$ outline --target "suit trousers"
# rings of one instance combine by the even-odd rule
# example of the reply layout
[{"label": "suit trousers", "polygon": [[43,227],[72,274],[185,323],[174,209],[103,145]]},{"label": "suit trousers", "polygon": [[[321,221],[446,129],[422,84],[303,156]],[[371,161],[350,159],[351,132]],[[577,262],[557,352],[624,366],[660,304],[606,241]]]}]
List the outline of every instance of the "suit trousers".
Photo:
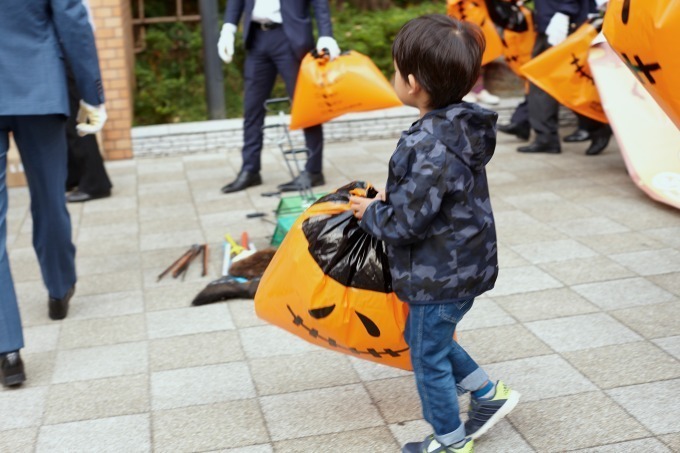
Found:
[{"label": "suit trousers", "polygon": [[[536,143],[560,147],[560,142],[558,132],[558,120],[559,104],[553,97],[531,82],[527,98],[529,111],[529,120],[532,128],[536,133]],[[535,57],[551,47],[547,40],[547,36],[543,33],[538,33],[531,57]]]},{"label": "suit trousers", "polygon": [[[259,172],[261,167],[261,153],[263,142],[263,134],[262,129],[266,112],[263,104],[270,96],[277,74],[280,74],[285,84],[289,97],[293,98],[300,65],[300,61],[296,56],[281,26],[270,30],[262,30],[254,24],[250,29],[250,45],[246,58],[244,72],[245,85],[244,90],[244,146],[242,152],[242,170],[253,172]],[[323,133],[322,125],[304,129],[305,141],[309,152],[305,170],[313,173],[322,172]]]},{"label": "suit trousers", "polygon": [[34,116],[0,116],[0,354],[23,348],[22,330],[16,295],[11,274],[6,245],[7,228],[8,194],[6,182],[8,134],[12,132],[20,153],[28,184],[31,201],[31,211],[33,223],[33,246],[39,262],[43,280],[50,297],[61,299],[76,282],[75,261],[75,248],[71,239],[71,221],[66,205],[64,189],[67,170],[66,117],[62,115],[38,115]]}]

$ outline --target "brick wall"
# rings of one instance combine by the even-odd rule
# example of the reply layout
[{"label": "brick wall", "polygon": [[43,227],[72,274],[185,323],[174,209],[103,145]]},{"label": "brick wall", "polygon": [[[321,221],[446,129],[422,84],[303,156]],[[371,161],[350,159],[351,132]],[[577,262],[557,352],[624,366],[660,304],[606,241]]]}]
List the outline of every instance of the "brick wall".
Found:
[{"label": "brick wall", "polygon": [[132,43],[131,14],[129,0],[89,0],[93,15],[96,29],[95,34],[106,99],[106,104],[108,120],[102,133],[103,151],[107,159],[124,159],[133,157],[131,137],[131,131],[133,112],[132,94],[134,85],[134,75],[133,71],[134,59]]}]

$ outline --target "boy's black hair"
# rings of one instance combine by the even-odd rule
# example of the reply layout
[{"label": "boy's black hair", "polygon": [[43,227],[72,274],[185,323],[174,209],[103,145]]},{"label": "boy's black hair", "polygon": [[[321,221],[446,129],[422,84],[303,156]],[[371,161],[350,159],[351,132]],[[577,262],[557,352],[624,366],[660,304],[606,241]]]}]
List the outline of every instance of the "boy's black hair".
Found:
[{"label": "boy's black hair", "polygon": [[403,79],[408,83],[407,77],[411,73],[430,97],[430,108],[437,109],[459,102],[474,86],[480,74],[482,56],[486,45],[483,33],[479,27],[473,24],[456,20],[444,15],[432,14],[422,16],[407,22],[400,30],[395,38],[392,48],[392,55]]}]

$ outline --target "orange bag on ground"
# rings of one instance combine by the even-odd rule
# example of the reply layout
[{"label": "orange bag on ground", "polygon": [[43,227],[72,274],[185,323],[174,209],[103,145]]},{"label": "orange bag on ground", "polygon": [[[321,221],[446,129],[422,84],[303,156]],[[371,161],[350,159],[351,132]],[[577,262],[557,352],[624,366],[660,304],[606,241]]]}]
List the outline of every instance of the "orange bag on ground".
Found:
[{"label": "orange bag on ground", "polygon": [[503,56],[510,69],[518,75],[522,76],[520,68],[529,61],[531,60],[533,48],[536,40],[536,32],[532,12],[523,6],[519,6],[525,18],[528,27],[528,31],[518,32],[506,29],[503,30],[502,45]]},{"label": "orange bag on ground", "polygon": [[392,290],[389,266],[383,243],[362,230],[349,207],[349,195],[375,196],[375,190],[365,183],[353,182],[318,200],[299,217],[283,241],[261,280],[255,298],[255,309],[258,316],[312,343],[356,357],[407,370],[411,369],[409,349],[403,334],[409,306],[398,299]]},{"label": "orange bag on ground", "polygon": [[631,0],[611,0],[608,4],[603,29],[607,41],[654,99],[668,115],[675,125],[680,129],[680,32],[680,0],[649,0],[632,2]]},{"label": "orange bag on ground", "polygon": [[497,58],[502,55],[502,43],[494,24],[489,16],[486,6],[483,0],[471,1],[473,0],[447,0],[447,13],[449,16],[462,21],[466,21],[478,25],[483,31],[486,41],[486,47],[482,59],[482,66]]},{"label": "orange bag on ground", "polygon": [[355,51],[349,51],[330,61],[326,56],[315,57],[309,52],[301,63],[292,104],[290,129],[299,129],[321,124],[346,113],[366,111],[393,107],[402,105],[390,83],[368,57]]},{"label": "orange bag on ground", "polygon": [[521,67],[521,73],[533,83],[548,93],[564,106],[583,115],[604,123],[608,121],[601,104],[601,101],[588,64],[588,56],[592,40],[598,35],[597,22],[594,24],[586,23],[581,26],[562,43],[545,51]]}]

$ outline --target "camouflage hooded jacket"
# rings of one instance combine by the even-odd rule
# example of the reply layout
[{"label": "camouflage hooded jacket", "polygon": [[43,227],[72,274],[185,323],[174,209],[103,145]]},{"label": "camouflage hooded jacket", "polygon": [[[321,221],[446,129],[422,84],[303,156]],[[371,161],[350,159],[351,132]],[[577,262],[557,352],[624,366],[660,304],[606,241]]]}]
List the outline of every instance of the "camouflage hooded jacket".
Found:
[{"label": "camouflage hooded jacket", "polygon": [[387,201],[370,203],[360,223],[363,230],[386,243],[395,294],[402,300],[412,304],[432,304],[451,303],[475,297],[492,288],[498,273],[496,232],[491,206],[485,167],[493,155],[496,143],[496,125],[497,114],[473,104],[463,102],[427,113],[403,133],[390,160],[388,180],[386,185]]}]

